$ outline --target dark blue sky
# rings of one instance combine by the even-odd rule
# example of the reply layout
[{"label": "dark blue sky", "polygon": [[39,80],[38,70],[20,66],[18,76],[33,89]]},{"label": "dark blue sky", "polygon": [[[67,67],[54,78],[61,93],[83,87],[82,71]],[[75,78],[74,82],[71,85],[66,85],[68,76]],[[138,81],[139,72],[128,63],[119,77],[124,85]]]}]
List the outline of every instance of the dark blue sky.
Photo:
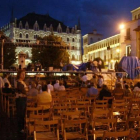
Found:
[{"label": "dark blue sky", "polygon": [[131,15],[130,11],[136,8],[140,7],[140,0],[1,0],[0,9],[0,26],[2,26],[7,23],[9,22],[11,12],[11,8],[14,7],[14,15],[17,19],[25,15],[30,12],[33,12],[41,14],[45,14],[49,13],[50,16],[64,22],[66,25],[71,27],[78,23],[78,18],[79,16],[81,21],[82,35],[83,35],[89,32],[92,32],[93,29],[97,29],[98,32],[103,34],[105,38],[115,34],[119,32],[119,27],[118,29],[119,23],[120,23],[131,20]]}]

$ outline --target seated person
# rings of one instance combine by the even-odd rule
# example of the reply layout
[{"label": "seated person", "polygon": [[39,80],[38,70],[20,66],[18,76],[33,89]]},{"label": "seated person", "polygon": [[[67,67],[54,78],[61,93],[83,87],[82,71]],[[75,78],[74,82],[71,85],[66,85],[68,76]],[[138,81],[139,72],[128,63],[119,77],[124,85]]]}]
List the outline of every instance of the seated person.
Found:
[{"label": "seated person", "polygon": [[[124,90],[122,88],[122,84],[121,83],[117,83],[115,89],[112,91],[114,92],[112,92],[116,99],[122,99],[122,98],[124,95]],[[117,94],[123,94],[119,96]]]},{"label": "seated person", "polygon": [[88,89],[87,94],[86,96],[89,97],[91,97],[95,95],[98,95],[98,90],[94,87],[94,83],[91,83]]},{"label": "seated person", "polygon": [[[37,97],[38,93],[39,93],[36,87],[36,85],[33,81],[31,84],[31,88],[28,93],[27,96]],[[36,101],[36,98],[32,98],[34,99],[27,99],[28,102]]]},{"label": "seated person", "polygon": [[[37,106],[39,107],[43,107],[43,109],[47,110],[51,108],[49,107],[51,107],[49,103],[53,102],[52,101],[52,97],[51,94],[47,92],[47,85],[43,85],[42,88],[42,93],[38,94],[37,97]],[[48,104],[47,105],[47,103],[48,103]]]},{"label": "seated person", "polygon": [[14,90],[13,92],[12,88],[9,88],[9,84],[7,83],[5,83],[4,87],[6,88],[2,88],[2,92],[5,93],[10,94],[10,93],[14,94]]},{"label": "seated person", "polygon": [[60,83],[60,87],[59,85],[58,91],[65,91],[65,87],[61,81]]},{"label": "seated person", "polygon": [[50,81],[49,80],[47,87],[49,92],[50,90],[50,92],[53,91],[54,91],[54,89]]},{"label": "seated person", "polygon": [[58,90],[59,86],[59,80],[56,80],[56,83],[54,85],[54,90]]},{"label": "seated person", "polygon": [[[103,85],[101,91],[100,91],[98,99],[101,100],[103,100],[103,97],[111,97],[111,93],[108,88],[107,85]],[[112,104],[112,100],[109,100],[108,103],[111,104]]]},{"label": "seated person", "polygon": [[124,88],[124,96],[129,97],[133,96],[132,95],[132,93],[128,85],[125,85]]},{"label": "seated person", "polygon": [[102,76],[100,74],[98,77],[98,82],[97,87],[100,88],[103,86],[104,81]]},{"label": "seated person", "polygon": [[37,96],[38,95],[38,91],[36,87],[36,85],[33,81],[31,84],[31,89],[29,91],[27,95],[30,96]]}]

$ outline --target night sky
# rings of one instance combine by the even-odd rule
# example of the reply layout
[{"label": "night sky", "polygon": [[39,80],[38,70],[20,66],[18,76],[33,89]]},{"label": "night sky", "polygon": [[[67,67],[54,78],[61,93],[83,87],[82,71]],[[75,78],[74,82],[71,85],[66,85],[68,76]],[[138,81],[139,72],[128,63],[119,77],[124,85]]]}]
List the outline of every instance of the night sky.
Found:
[{"label": "night sky", "polygon": [[118,28],[120,23],[131,20],[131,15],[130,11],[136,8],[140,7],[140,0],[1,0],[0,7],[0,27],[4,25],[9,22],[11,14],[11,10],[13,6],[14,10],[14,17],[19,18],[26,15],[26,14],[30,12],[34,12],[40,14],[45,14],[49,13],[50,16],[61,21],[65,24],[70,27],[73,27],[78,22],[78,18],[80,17],[82,33],[82,35],[91,32],[96,28],[97,32],[101,33],[105,36],[103,37],[108,37],[117,33],[119,33],[119,28]]}]

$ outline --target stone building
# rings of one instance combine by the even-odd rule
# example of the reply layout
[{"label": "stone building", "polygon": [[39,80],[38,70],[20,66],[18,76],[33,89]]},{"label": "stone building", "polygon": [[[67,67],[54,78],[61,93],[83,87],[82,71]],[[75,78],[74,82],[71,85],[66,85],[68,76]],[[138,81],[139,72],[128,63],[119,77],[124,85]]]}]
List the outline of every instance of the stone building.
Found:
[{"label": "stone building", "polygon": [[[15,19],[13,16],[13,14],[12,12],[10,23],[0,28],[14,43],[22,44],[16,47],[16,51],[17,57],[20,52],[21,52],[25,53],[27,58],[26,59],[26,65],[31,62],[32,54],[32,47],[30,47],[31,44],[35,44],[36,42],[37,37],[42,37],[50,35],[53,32],[54,35],[61,37],[64,42],[70,47],[67,49],[70,55],[71,64],[72,63],[77,64],[81,63],[82,58],[81,49],[81,34],[80,21],[78,21],[78,25],[73,26],[75,27],[70,28],[62,23],[62,22],[55,19],[48,15],[42,15],[34,13],[30,13],[23,17],[19,19]],[[24,45],[24,44],[28,44],[29,45]]]},{"label": "stone building", "polygon": [[[83,57],[83,61],[86,62],[89,60],[92,60],[98,57],[99,57],[104,60],[106,66],[107,64],[109,68],[114,68],[114,66],[115,62],[120,60],[123,56],[137,56],[140,60],[140,7],[136,9],[132,11],[131,10],[132,16],[132,20],[127,22],[120,26],[120,33],[116,35],[106,38],[102,40],[98,41],[99,35],[94,33],[93,39],[89,39],[92,38],[87,34],[83,36],[83,48],[84,52]],[[102,39],[101,37],[100,35],[100,39]],[[94,42],[91,41],[94,40]]]}]

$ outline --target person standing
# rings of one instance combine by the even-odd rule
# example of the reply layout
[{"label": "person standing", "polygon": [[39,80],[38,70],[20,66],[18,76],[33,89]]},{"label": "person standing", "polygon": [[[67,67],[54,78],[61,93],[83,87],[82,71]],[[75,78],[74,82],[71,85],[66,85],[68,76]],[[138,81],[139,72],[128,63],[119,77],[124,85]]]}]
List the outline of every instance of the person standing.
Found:
[{"label": "person standing", "polygon": [[102,64],[102,61],[100,59],[98,63],[98,68],[101,73]]},{"label": "person standing", "polygon": [[24,122],[26,107],[27,97],[26,97],[28,90],[28,89],[24,81],[25,77],[25,71],[23,70],[19,70],[17,74],[17,86],[16,101],[17,117],[18,124],[19,130],[19,131],[23,133],[24,131]]}]

